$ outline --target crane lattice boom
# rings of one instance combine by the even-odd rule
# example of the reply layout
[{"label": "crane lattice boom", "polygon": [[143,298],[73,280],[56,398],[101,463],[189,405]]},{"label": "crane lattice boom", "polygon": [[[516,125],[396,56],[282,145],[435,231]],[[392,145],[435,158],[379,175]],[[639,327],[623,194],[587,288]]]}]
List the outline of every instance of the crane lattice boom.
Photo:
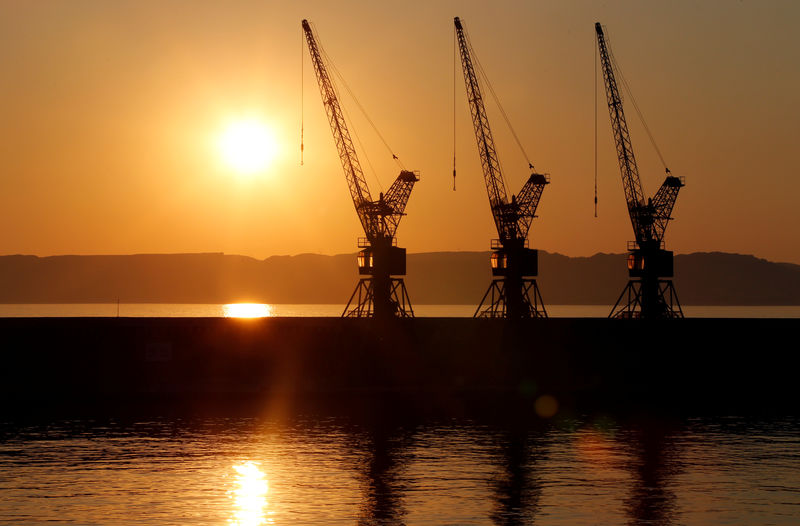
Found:
[{"label": "crane lattice boom", "polygon": [[356,211],[365,233],[370,242],[375,242],[380,239],[393,238],[395,234],[414,184],[419,179],[415,173],[403,169],[385,196],[381,195],[377,201],[373,201],[344,118],[333,83],[328,73],[320,50],[308,21],[303,19],[302,24],[326,112]]},{"label": "crane lattice boom", "polygon": [[460,20],[457,16],[454,20],[472,119],[491,209],[500,240],[524,240],[527,236],[532,220],[535,215],[544,186],[549,183],[544,175],[535,173],[530,176],[517,197],[513,196],[509,202],[496,150],[476,73],[471,56],[471,48]]},{"label": "crane lattice boom", "polygon": [[646,243],[660,243],[663,239],[679,190],[684,185],[680,179],[668,174],[663,184],[652,200],[645,199],[628,127],[624,113],[620,94],[614,72],[614,68],[601,24],[596,22],[595,26],[608,106],[627,206],[637,243],[641,246]]}]

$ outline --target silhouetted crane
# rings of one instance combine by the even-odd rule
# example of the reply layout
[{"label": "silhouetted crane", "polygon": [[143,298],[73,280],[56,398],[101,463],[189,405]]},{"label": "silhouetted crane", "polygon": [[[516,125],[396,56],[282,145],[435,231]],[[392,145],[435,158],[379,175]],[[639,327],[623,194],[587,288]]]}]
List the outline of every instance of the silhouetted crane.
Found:
[{"label": "silhouetted crane", "polygon": [[680,188],[684,186],[682,178],[672,176],[668,168],[665,181],[652,199],[645,199],[617,84],[611,57],[607,47],[603,30],[599,22],[595,26],[609,110],[626,201],[635,236],[635,242],[629,243],[628,267],[630,280],[617,301],[609,317],[622,318],[682,318],[683,314],[672,281],[664,278],[673,276],[673,252],[664,250],[664,235]]},{"label": "silhouetted crane", "polygon": [[358,240],[360,250],[358,257],[359,274],[369,276],[360,280],[343,313],[346,317],[413,317],[413,311],[403,279],[392,277],[405,274],[406,262],[406,250],[396,246],[395,234],[414,185],[420,179],[416,173],[403,169],[385,195],[381,193],[378,200],[372,200],[332,82],[311,28],[307,20],[303,20],[302,25],[318,82],[322,98],[354,205],[366,237]]},{"label": "silhouetted crane", "polygon": [[548,317],[535,278],[538,273],[538,251],[528,248],[527,236],[544,188],[550,182],[545,174],[533,172],[518,194],[509,200],[507,194],[475,69],[471,57],[471,47],[459,17],[454,20],[470,109],[490,205],[499,238],[491,243],[492,254],[490,261],[494,278],[475,313],[475,317],[496,317],[515,318]]}]

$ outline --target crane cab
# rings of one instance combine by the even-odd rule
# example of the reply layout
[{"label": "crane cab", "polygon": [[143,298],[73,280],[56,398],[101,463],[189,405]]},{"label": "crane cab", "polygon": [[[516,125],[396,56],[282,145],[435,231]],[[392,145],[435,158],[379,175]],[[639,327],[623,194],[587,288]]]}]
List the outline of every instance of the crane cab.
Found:
[{"label": "crane cab", "polygon": [[524,248],[518,248],[512,249],[504,248],[500,248],[491,253],[490,262],[493,276],[534,276],[538,275],[538,251],[534,249]]},{"label": "crane cab", "polygon": [[673,252],[661,249],[647,250],[637,249],[630,252],[627,260],[627,264],[630,277],[638,278],[647,277],[673,277]]},{"label": "crane cab", "polygon": [[365,247],[357,254],[357,261],[360,275],[374,275],[378,274],[393,275],[406,275],[406,249],[390,245],[388,246],[371,246]]}]

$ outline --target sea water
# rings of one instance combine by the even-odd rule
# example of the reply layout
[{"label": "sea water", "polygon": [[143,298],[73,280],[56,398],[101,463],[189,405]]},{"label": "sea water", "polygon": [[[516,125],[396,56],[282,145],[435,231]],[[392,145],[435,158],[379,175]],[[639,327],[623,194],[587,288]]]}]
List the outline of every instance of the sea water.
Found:
[{"label": "sea water", "polygon": [[[239,304],[167,304],[95,303],[91,304],[0,304],[0,317],[208,317],[224,317],[232,315],[230,306]],[[683,306],[686,317],[709,318],[800,318],[800,306]],[[342,315],[345,305],[337,304],[255,304],[263,307],[256,311],[257,315],[288,317],[337,317]],[[613,307],[609,305],[546,305],[547,312],[550,317],[607,317]],[[473,317],[476,309],[475,305],[420,305],[412,306],[417,317]]]},{"label": "sea water", "polygon": [[542,423],[476,421],[461,417],[436,421],[383,415],[378,419],[294,415],[282,418],[167,418],[134,420],[62,420],[0,423],[0,524],[95,524],[296,525],[361,524],[457,525],[508,524],[569,525],[611,524],[706,525],[795,525],[800,521],[800,420],[789,418],[758,420],[745,418],[621,419],[607,415],[563,418]]}]

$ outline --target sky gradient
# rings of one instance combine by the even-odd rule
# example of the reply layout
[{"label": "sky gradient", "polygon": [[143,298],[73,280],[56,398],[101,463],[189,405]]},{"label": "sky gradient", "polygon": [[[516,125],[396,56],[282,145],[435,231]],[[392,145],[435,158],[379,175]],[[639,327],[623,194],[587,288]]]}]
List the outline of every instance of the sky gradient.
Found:
[{"label": "sky gradient", "polygon": [[[800,3],[772,1],[442,2],[233,2],[167,1],[4,1],[0,7],[0,91],[0,254],[97,254],[223,252],[264,258],[276,254],[355,252],[360,232],[299,26],[304,17],[313,23],[320,41],[405,167],[422,172],[397,235],[409,252],[487,250],[494,231],[472,131],[460,63],[454,73],[453,16],[461,16],[477,54],[536,168],[551,175],[531,230],[531,246],[572,256],[624,251],[631,234],[603,92],[598,92],[599,218],[593,217],[595,20],[604,24],[609,42],[673,174],[687,177],[666,236],[667,248],[678,253],[721,251],[751,254],[777,261],[800,263],[800,184],[795,153],[800,140]],[[226,123],[243,116],[267,122],[279,139],[279,154],[266,173],[243,179],[221,164],[214,145]],[[349,98],[341,98],[368,156],[360,158],[373,194],[388,187],[400,171]],[[495,106],[486,102],[509,192],[517,193],[529,172]],[[645,192],[652,196],[663,180],[663,169],[630,103],[625,107]],[[299,166],[301,110],[305,119],[305,164]],[[452,192],[454,108],[458,191]]]}]

